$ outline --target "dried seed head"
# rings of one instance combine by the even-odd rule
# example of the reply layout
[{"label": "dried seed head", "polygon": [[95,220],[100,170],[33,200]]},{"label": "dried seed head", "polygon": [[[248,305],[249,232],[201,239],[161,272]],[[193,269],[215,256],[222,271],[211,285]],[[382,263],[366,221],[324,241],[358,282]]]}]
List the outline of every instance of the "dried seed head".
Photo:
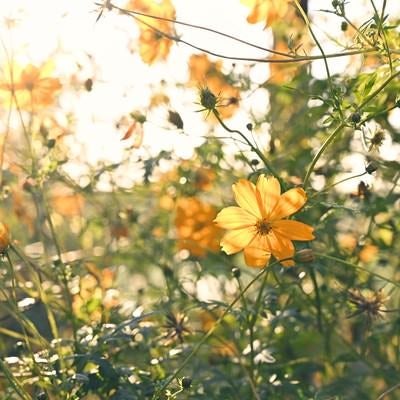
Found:
[{"label": "dried seed head", "polygon": [[388,297],[383,293],[382,289],[375,291],[370,291],[362,292],[358,289],[351,289],[348,291],[349,297],[349,302],[355,307],[355,311],[349,317],[349,318],[363,313],[367,316],[369,320],[380,318],[382,318],[383,313],[387,310],[384,304]]}]

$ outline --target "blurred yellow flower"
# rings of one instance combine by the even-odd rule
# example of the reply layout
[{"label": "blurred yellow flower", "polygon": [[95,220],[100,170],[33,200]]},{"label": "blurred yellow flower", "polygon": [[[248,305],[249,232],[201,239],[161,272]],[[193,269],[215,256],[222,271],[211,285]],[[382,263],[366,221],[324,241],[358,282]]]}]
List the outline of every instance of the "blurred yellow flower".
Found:
[{"label": "blurred yellow flower", "polygon": [[210,205],[205,203],[194,197],[182,197],[177,200],[176,207],[176,215],[175,222],[178,240],[178,248],[189,250],[192,255],[200,257],[205,257],[208,251],[217,252],[219,248],[219,242],[220,230],[213,222],[216,215],[216,210]]},{"label": "blurred yellow flower", "polygon": [[58,78],[49,77],[54,67],[50,61],[40,67],[29,64],[23,68],[17,65],[12,65],[4,74],[3,78],[0,82],[0,100],[8,101],[10,105],[16,101],[18,108],[30,110],[45,107],[51,105],[54,101],[56,93],[60,90],[62,86]]},{"label": "blurred yellow flower", "polygon": [[[140,28],[139,47],[140,55],[144,63],[151,64],[158,60],[166,60],[173,42],[168,36],[175,36],[173,23],[159,19],[142,16],[138,16],[137,20]],[[129,9],[162,18],[175,19],[175,8],[170,0],[163,0],[159,1],[151,0],[131,0],[128,6]]]},{"label": "blurred yellow flower", "polygon": [[246,264],[253,267],[264,267],[270,259],[271,254],[278,260],[282,260],[283,266],[294,266],[294,260],[285,260],[293,257],[295,251],[292,240],[308,241],[314,239],[312,226],[296,221],[283,219],[298,211],[305,203],[307,199],[305,191],[300,188],[293,188],[282,194],[279,182],[276,178],[260,175],[256,185],[249,181],[244,179],[233,185],[235,199],[239,207],[226,207],[217,216],[215,221],[219,227],[230,230],[221,240],[222,249],[228,254],[233,254],[243,250]]},{"label": "blurred yellow flower", "polygon": [[[289,4],[291,0],[241,0],[241,3],[250,8],[251,8],[251,11],[247,18],[247,21],[252,24],[264,21],[269,25],[276,20],[281,19],[286,16],[288,12]],[[294,5],[293,10],[296,9]]]}]

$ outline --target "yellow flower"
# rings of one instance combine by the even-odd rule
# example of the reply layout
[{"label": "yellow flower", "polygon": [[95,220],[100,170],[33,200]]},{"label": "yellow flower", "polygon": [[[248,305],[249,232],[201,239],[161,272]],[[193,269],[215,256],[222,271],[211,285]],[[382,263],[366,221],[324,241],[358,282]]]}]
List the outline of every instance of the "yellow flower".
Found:
[{"label": "yellow flower", "polygon": [[[174,26],[172,22],[162,20],[143,16],[138,16],[138,22],[140,30],[139,45],[139,50],[142,61],[148,64],[152,64],[156,61],[166,60],[169,54],[173,41],[169,38],[175,36]],[[129,9],[147,14],[170,19],[175,19],[175,8],[170,0],[163,0],[159,1],[151,0],[131,0],[128,5]]]},{"label": "yellow flower", "polygon": [[222,250],[229,254],[233,254],[243,250],[246,264],[253,267],[264,267],[270,259],[271,254],[278,260],[282,260],[283,266],[294,266],[294,260],[285,260],[293,257],[295,251],[292,240],[308,241],[314,239],[313,228],[301,222],[284,219],[296,212],[303,206],[307,199],[305,191],[300,188],[293,188],[281,194],[280,184],[276,178],[260,175],[256,185],[249,181],[244,179],[233,185],[234,196],[239,207],[226,207],[217,216],[215,221],[219,227],[230,230],[221,240]]},{"label": "yellow flower", "polygon": [[282,19],[288,13],[290,0],[241,0],[241,3],[248,7],[252,8],[250,15],[247,17],[247,21],[252,24],[257,23],[261,21],[266,21],[266,26],[271,24],[277,20]]},{"label": "yellow flower", "polygon": [[4,80],[0,82],[0,98],[8,98],[9,101],[12,101],[12,93],[14,93],[18,106],[23,109],[31,110],[33,108],[45,107],[50,105],[54,102],[55,94],[62,88],[59,79],[50,77],[49,76],[53,68],[52,62],[48,62],[39,68],[30,64],[21,69],[18,65],[13,65],[10,71],[6,71]]}]

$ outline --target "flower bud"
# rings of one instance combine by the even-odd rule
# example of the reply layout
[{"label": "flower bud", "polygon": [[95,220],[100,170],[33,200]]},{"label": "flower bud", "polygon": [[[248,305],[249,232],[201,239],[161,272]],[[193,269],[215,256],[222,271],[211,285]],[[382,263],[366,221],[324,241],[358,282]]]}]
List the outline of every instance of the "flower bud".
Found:
[{"label": "flower bud", "polygon": [[200,102],[202,106],[206,109],[211,111],[215,109],[217,104],[217,97],[210,91],[208,87],[206,87],[200,90]]},{"label": "flower bud", "polygon": [[241,276],[241,272],[239,268],[235,267],[233,268],[232,268],[231,272],[233,277],[237,279]]},{"label": "flower bud", "polygon": [[295,258],[297,261],[305,263],[310,263],[316,260],[315,259],[315,258],[313,250],[309,248],[305,248],[305,249],[300,250],[296,253]]},{"label": "flower bud", "polygon": [[1,222],[0,223],[0,254],[3,254],[7,249],[10,243],[10,239],[8,226],[5,224]]},{"label": "flower bud", "polygon": [[372,174],[374,172],[378,169],[378,166],[376,162],[372,161],[368,163],[365,169],[368,174]]},{"label": "flower bud", "polygon": [[361,120],[361,116],[359,112],[354,112],[353,114],[352,112],[350,119],[351,117],[351,121],[355,124],[359,123]]},{"label": "flower bud", "polygon": [[41,392],[37,394],[36,399],[39,400],[47,400],[48,398],[47,394],[45,392]]},{"label": "flower bud", "polygon": [[189,389],[192,383],[192,379],[189,377],[183,377],[181,381],[182,388],[185,389]]}]

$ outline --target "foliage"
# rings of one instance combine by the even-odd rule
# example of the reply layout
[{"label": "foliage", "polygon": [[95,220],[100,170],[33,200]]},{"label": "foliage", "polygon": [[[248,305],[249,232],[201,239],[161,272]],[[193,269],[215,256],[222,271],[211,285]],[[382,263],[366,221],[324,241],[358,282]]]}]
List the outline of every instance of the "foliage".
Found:
[{"label": "foliage", "polygon": [[[335,0],[319,13],[336,16],[341,31],[329,39],[342,49],[330,54],[322,45],[308,1],[240,0],[249,16],[242,20],[274,36],[271,50],[204,26],[194,26],[177,18],[173,0],[131,0],[122,8],[109,1],[97,5],[97,25],[109,18],[127,18],[138,30],[137,42],[132,47],[149,69],[160,66],[185,45],[197,49],[189,55],[187,80],[173,86],[182,98],[196,92],[194,109],[184,114],[177,111],[164,81],[149,96],[147,108],[124,113],[115,124],[116,141],[126,144],[123,159],[114,163],[79,164],[79,176],[70,173],[75,151],[68,140],[76,128],[74,115],[64,108],[60,96],[76,84],[77,76],[57,76],[57,56],[42,65],[15,63],[12,42],[2,41],[4,56],[0,74],[0,114],[2,118],[0,241],[1,262],[0,391],[2,399],[116,399],[215,399],[318,399],[398,399],[400,346],[399,291],[400,176],[399,17],[385,12],[393,0],[368,3],[364,20],[354,20],[346,12],[351,1]],[[187,127],[195,111],[203,113],[207,133],[186,159],[170,148],[152,154],[145,145],[156,111],[163,115],[166,136],[176,132],[178,141],[194,135]],[[215,54],[212,47],[200,50],[179,31],[184,26],[210,33],[267,53],[260,59]],[[251,79],[253,67],[266,64],[270,77],[260,84]],[[87,78],[75,89],[82,95],[92,90],[96,78]],[[342,73],[331,73],[332,65],[345,56],[349,59]],[[265,108],[258,112],[256,92],[268,96]],[[318,78],[313,72],[314,62],[323,62]],[[245,126],[237,116],[245,114]],[[129,184],[119,179],[128,174]],[[232,207],[234,198],[240,207]]]}]

